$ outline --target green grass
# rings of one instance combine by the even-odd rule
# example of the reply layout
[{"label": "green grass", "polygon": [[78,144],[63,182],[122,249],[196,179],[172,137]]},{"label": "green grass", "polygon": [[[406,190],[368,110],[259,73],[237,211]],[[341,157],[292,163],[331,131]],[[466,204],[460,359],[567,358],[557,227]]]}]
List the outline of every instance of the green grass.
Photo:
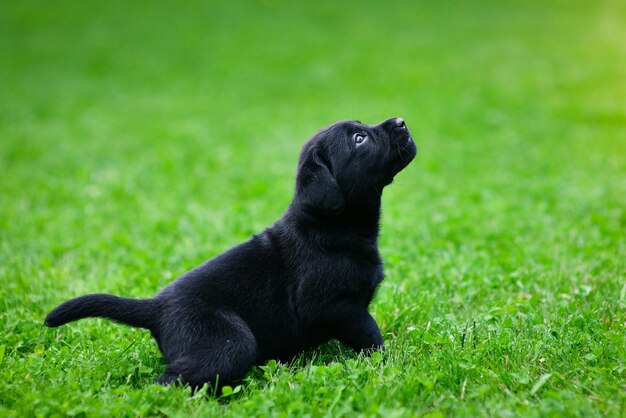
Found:
[{"label": "green grass", "polygon": [[[261,2],[1,2],[0,19],[0,416],[132,416],[136,415],[341,416],[626,416],[626,3],[621,1],[575,2],[379,2],[295,4],[270,0]],[[237,393],[218,399],[152,383],[165,366],[148,333],[99,320],[86,320],[54,330],[41,327],[46,312],[64,299],[94,291],[137,297],[149,297],[180,274],[274,222],[290,201],[299,146],[320,127],[341,119],[356,118],[372,124],[390,116],[404,116],[419,146],[418,157],[385,192],[380,248],[386,262],[387,277],[371,307],[385,337],[387,350],[370,358],[358,357],[334,342],[299,357],[291,364],[268,363],[251,371]]]}]

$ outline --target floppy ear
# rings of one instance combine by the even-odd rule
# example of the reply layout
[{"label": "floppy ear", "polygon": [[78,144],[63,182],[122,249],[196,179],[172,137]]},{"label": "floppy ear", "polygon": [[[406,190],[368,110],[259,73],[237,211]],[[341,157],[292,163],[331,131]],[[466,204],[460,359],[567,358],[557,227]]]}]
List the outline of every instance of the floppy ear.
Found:
[{"label": "floppy ear", "polygon": [[301,156],[297,175],[295,201],[309,211],[326,215],[337,214],[344,208],[345,200],[336,180],[332,174],[330,164],[322,155],[320,149],[309,149],[303,151]]}]

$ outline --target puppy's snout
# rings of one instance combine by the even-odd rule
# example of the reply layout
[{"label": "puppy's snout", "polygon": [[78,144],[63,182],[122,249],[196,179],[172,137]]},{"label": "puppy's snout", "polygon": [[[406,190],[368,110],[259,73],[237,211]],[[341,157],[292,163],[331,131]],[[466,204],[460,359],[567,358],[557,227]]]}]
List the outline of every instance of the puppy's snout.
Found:
[{"label": "puppy's snout", "polygon": [[406,125],[403,119],[401,118],[395,118],[395,122],[394,122],[396,127],[405,128],[406,128]]}]

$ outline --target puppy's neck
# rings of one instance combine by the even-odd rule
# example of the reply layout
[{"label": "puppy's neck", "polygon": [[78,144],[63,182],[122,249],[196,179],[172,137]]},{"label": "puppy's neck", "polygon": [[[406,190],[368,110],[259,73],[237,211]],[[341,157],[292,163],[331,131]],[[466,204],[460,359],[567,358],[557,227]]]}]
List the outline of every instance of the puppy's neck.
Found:
[{"label": "puppy's neck", "polygon": [[354,239],[365,242],[370,245],[376,245],[379,231],[379,224],[381,208],[380,195],[373,199],[369,199],[365,202],[353,202],[347,205],[337,213],[318,213],[306,209],[296,203],[292,203],[284,215],[283,220],[292,225],[299,231],[314,239],[318,238],[326,241],[331,240],[344,241]]}]

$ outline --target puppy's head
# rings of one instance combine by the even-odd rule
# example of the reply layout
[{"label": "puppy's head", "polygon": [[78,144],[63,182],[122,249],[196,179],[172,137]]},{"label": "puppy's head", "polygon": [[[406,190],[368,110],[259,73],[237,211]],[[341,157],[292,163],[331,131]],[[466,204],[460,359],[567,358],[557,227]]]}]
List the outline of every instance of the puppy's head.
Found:
[{"label": "puppy's head", "polygon": [[405,123],[401,118],[391,118],[376,125],[368,125],[355,121],[347,121],[339,122],[321,130],[304,145],[300,154],[296,184],[295,203],[302,206],[307,211],[328,215],[340,213],[345,207],[367,205],[381,195],[383,187],[391,183],[395,175],[410,163],[416,154],[417,148]]}]

